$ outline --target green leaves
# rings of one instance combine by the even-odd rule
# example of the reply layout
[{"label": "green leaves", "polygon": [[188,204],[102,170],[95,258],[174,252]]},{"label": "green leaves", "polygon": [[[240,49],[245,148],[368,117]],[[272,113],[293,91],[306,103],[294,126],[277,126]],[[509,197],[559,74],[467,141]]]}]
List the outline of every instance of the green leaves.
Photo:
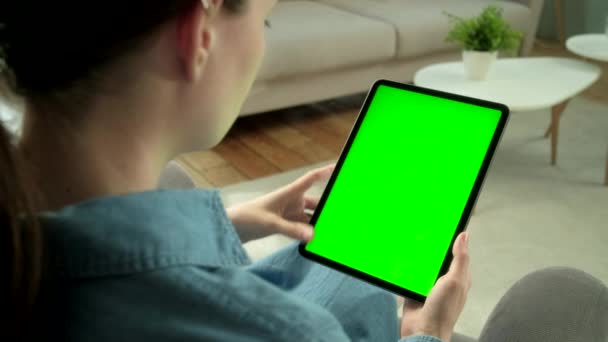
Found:
[{"label": "green leaves", "polygon": [[453,25],[452,29],[445,38],[445,42],[453,42],[460,43],[464,50],[481,51],[491,51],[504,50],[513,51],[519,48],[523,35],[521,32],[513,30],[507,22],[502,18],[502,9],[494,5],[490,5],[484,9],[482,13],[477,17],[465,19],[448,13],[446,13]]}]

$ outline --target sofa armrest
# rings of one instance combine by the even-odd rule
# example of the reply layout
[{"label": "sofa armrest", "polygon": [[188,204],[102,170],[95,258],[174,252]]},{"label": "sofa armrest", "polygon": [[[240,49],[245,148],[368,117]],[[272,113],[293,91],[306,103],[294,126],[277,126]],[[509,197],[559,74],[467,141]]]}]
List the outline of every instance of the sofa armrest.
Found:
[{"label": "sofa armrest", "polygon": [[525,56],[529,55],[533,47],[541,16],[544,3],[544,0],[509,0],[515,2],[520,3],[530,8],[531,12],[531,16],[529,26],[524,38],[523,43],[520,50],[520,55]]}]

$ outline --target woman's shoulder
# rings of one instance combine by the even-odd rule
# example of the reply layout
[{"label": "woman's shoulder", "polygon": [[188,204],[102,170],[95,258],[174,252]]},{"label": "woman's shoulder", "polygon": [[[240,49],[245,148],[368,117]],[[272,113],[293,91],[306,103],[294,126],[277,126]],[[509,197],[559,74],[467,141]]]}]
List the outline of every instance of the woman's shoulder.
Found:
[{"label": "woman's shoulder", "polygon": [[64,208],[55,212],[48,212],[40,215],[48,250],[50,272],[61,277],[81,277],[122,275],[182,265],[227,266],[249,263],[233,226],[227,216],[217,191],[196,190],[163,190],[96,199]]}]

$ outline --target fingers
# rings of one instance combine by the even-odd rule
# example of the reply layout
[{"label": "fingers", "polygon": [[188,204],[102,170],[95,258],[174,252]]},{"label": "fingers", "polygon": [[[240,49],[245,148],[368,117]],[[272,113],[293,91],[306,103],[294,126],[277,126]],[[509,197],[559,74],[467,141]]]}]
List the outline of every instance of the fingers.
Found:
[{"label": "fingers", "polygon": [[292,218],[288,218],[294,221],[301,222],[307,224],[309,224],[311,220],[311,218],[313,214],[311,213],[304,212]]},{"label": "fingers", "polygon": [[304,209],[309,209],[313,210],[317,208],[318,204],[319,204],[320,198],[319,196],[305,196],[304,199]]},{"label": "fingers", "polygon": [[298,240],[306,242],[310,241],[313,237],[314,233],[312,226],[308,224],[301,222],[290,221],[279,217],[274,217],[272,221],[269,225],[273,230],[277,232]]},{"label": "fingers", "polygon": [[320,200],[320,197],[313,197],[305,196],[303,199],[303,208],[299,207],[292,212],[287,213],[282,216],[286,219],[305,223],[309,223]]},{"label": "fingers", "polygon": [[303,176],[299,178],[290,185],[292,191],[298,191],[303,193],[311,187],[315,182],[320,181],[326,179],[330,177],[335,168],[335,164],[331,164],[324,167],[320,168],[310,171]]}]

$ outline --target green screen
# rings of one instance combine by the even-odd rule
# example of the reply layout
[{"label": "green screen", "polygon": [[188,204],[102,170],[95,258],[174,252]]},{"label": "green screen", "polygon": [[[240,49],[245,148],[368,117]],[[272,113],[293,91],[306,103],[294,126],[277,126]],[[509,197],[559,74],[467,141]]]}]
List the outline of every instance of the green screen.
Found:
[{"label": "green screen", "polygon": [[379,85],[347,156],[315,225],[315,237],[306,246],[306,250],[427,297],[436,280],[445,257],[501,117],[501,111],[387,86]]}]

